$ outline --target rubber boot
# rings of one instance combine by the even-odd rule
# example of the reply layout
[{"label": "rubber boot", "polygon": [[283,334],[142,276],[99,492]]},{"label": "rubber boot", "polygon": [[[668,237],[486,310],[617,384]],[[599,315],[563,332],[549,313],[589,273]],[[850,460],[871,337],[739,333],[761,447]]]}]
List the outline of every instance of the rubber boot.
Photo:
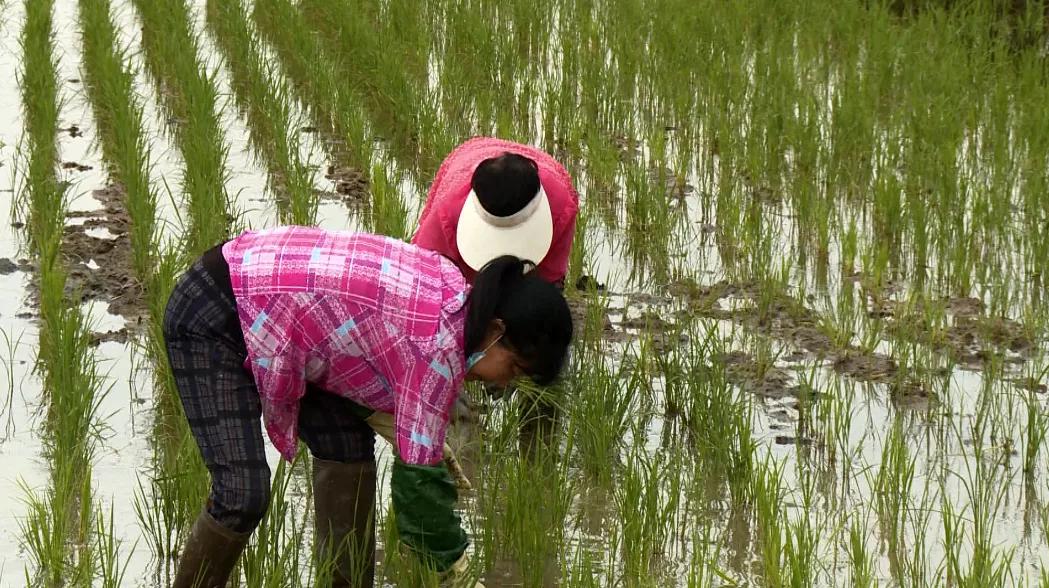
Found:
[{"label": "rubber boot", "polygon": [[372,588],[374,580],[375,537],[373,525],[376,478],[375,461],[344,463],[313,458],[313,469],[315,516],[315,550],[318,562],[331,562],[332,587]]},{"label": "rubber boot", "polygon": [[193,525],[181,556],[172,588],[225,588],[230,575],[240,555],[248,541],[251,533],[239,533],[224,527],[205,511],[200,514]]}]

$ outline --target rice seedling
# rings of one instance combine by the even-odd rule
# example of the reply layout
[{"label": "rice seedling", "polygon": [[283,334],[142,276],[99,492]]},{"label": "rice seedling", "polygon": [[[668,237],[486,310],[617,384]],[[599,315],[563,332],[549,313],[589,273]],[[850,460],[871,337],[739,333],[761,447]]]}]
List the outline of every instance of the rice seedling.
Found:
[{"label": "rice seedling", "polygon": [[238,106],[248,115],[252,143],[268,165],[272,193],[278,205],[279,217],[282,222],[303,225],[315,224],[317,199],[314,193],[312,174],[301,159],[298,135],[290,131],[297,126],[292,118],[290,92],[281,79],[275,75],[273,66],[263,58],[258,40],[249,27],[246,7],[240,2],[208,2],[207,7],[208,25],[225,56],[233,77]]},{"label": "rice seedling", "polygon": [[336,166],[351,166],[363,173],[370,171],[375,155],[375,146],[369,132],[369,124],[359,98],[342,83],[335,70],[327,61],[317,57],[326,55],[324,48],[295,5],[287,0],[261,0],[254,4],[252,18],[262,40],[266,41],[275,52],[283,73],[290,81],[317,127],[330,133],[339,143],[325,142],[330,151],[329,155]]},{"label": "rice seedling", "polygon": [[[1028,530],[1049,519],[1037,493],[1044,492],[1046,280],[1049,156],[1044,1],[1013,7],[991,0],[947,3],[666,0],[531,2],[253,2],[135,2],[130,21],[115,2],[78,0],[83,79],[108,179],[123,187],[132,224],[133,272],[147,299],[146,341],[156,382],[149,463],[133,506],[106,513],[84,485],[91,475],[106,388],[88,351],[92,327],[69,301],[80,267],[65,264],[62,243],[74,171],[59,171],[66,145],[77,145],[63,118],[62,27],[50,21],[52,2],[0,3],[6,29],[20,40],[21,160],[14,206],[40,290],[39,367],[49,485],[29,492],[21,537],[29,557],[28,582],[119,585],[130,547],[113,530],[137,519],[143,549],[156,558],[153,583],[167,583],[185,524],[199,510],[208,479],[187,430],[164,354],[160,326],[166,298],[186,260],[227,235],[237,220],[226,195],[230,173],[213,66],[223,59],[255,153],[270,175],[267,194],[280,222],[325,223],[300,146],[299,107],[322,139],[333,175],[351,168],[370,183],[370,201],[352,207],[369,230],[407,238],[418,195],[443,156],[468,135],[489,134],[540,145],[570,168],[582,197],[567,286],[579,323],[572,367],[554,396],[562,414],[538,451],[516,443],[535,406],[523,398],[481,416],[481,449],[467,453],[478,490],[461,501],[479,574],[489,585],[833,585],[846,575],[852,585],[1032,585],[1045,581],[1046,533],[1019,532],[1021,507]],[[330,570],[307,555],[308,487],[298,463],[277,473],[273,508],[241,566],[240,579],[254,585],[323,585]],[[385,583],[436,586],[439,580],[397,549],[392,515],[379,510]],[[151,158],[150,89],[134,86],[139,55],[185,165],[174,171]],[[157,204],[163,177],[180,172],[189,232],[161,245]],[[142,42],[121,43],[121,28],[142,25]],[[16,384],[8,369],[8,419]],[[196,37],[202,23],[216,51]]]},{"label": "rice seedling", "polygon": [[681,469],[677,464],[665,463],[671,460],[660,455],[650,456],[635,445],[635,449],[626,459],[615,493],[615,499],[622,522],[622,536],[624,549],[622,565],[624,582],[635,584],[653,583],[651,578],[660,576],[659,562],[671,553],[675,522],[674,514],[678,507],[682,478]]},{"label": "rice seedling", "polygon": [[606,486],[611,483],[614,472],[611,465],[618,462],[619,454],[629,427],[641,383],[639,378],[631,374],[632,370],[624,366],[609,366],[599,357],[583,357],[586,353],[580,353],[574,378],[585,385],[569,385],[570,392],[566,402],[569,411],[567,435],[580,457],[580,466],[595,478],[599,485]]},{"label": "rice seedling", "polygon": [[[95,531],[95,553],[98,558],[98,583],[104,588],[117,588],[123,584],[130,558],[129,556],[121,560],[121,542],[115,539],[113,534],[114,524],[114,510],[111,505],[108,517],[101,516],[97,518],[98,522]],[[97,505],[96,512],[103,512],[101,505]],[[134,544],[130,551],[134,551]]]},{"label": "rice seedling", "polygon": [[169,2],[134,2],[142,23],[145,62],[169,115],[172,131],[183,157],[182,189],[189,196],[188,207],[191,226],[187,236],[186,253],[192,256],[199,254],[228,235],[235,213],[231,209],[225,187],[228,175],[227,150],[216,109],[218,97],[213,73],[202,59],[198,41],[190,26],[190,7],[182,0]]},{"label": "rice seedling", "polygon": [[914,478],[916,458],[910,456],[907,448],[901,421],[897,420],[890,430],[883,446],[881,464],[874,481],[875,504],[878,515],[882,538],[892,566],[894,575],[898,580],[902,575],[902,568],[907,550],[904,532],[908,514],[908,506]]},{"label": "rice seedling", "polygon": [[371,228],[374,232],[407,240],[409,237],[407,211],[401,200],[396,188],[399,182],[397,177],[390,177],[389,170],[377,164],[373,166],[370,176],[371,180],[372,210]]},{"label": "rice seedling", "polygon": [[854,586],[867,588],[878,584],[875,575],[874,562],[867,544],[867,532],[855,518],[849,527],[848,532],[846,551],[850,567],[850,581]]},{"label": "rice seedling", "polygon": [[256,531],[254,544],[246,550],[241,563],[246,584],[252,586],[270,586],[277,587],[302,585],[302,571],[310,567],[300,560],[300,551],[297,547],[303,541],[304,527],[295,527],[302,522],[293,519],[289,521],[285,520],[289,507],[287,492],[291,478],[287,463],[282,461],[278,466],[273,481],[273,500],[265,517]]},{"label": "rice seedling", "polygon": [[42,497],[29,488],[24,488],[27,516],[20,525],[22,540],[31,557],[32,567],[25,570],[26,584],[50,586],[73,585],[89,585],[94,572],[95,561],[90,552],[79,548],[73,549],[71,545],[84,546],[89,545],[85,531],[90,526],[88,512],[78,507],[85,500],[90,500],[90,485],[81,483],[81,472],[74,473],[68,468],[61,468],[55,471],[50,488]]},{"label": "rice seedling", "polygon": [[0,417],[5,416],[4,433],[0,438],[0,442],[9,438],[14,432],[14,394],[16,389],[15,382],[15,355],[21,341],[21,335],[13,341],[7,330],[0,329],[6,351],[4,355],[5,359],[1,361],[4,371],[4,383],[6,391],[3,408],[0,412]]},{"label": "rice seedling", "polygon": [[1041,404],[1033,392],[1028,392],[1026,396],[1027,418],[1025,435],[1023,471],[1028,480],[1032,482],[1037,466],[1039,453],[1046,439],[1047,430],[1049,426]]},{"label": "rice seedling", "polygon": [[565,524],[574,490],[568,477],[567,462],[556,462],[551,453],[542,453],[532,460],[508,458],[508,454],[516,439],[514,433],[520,421],[511,417],[499,429],[504,432],[493,440],[493,460],[484,462],[487,466],[477,499],[483,518],[476,522],[488,534],[478,541],[478,548],[483,551],[483,560],[488,567],[497,559],[512,559],[521,571],[521,579],[526,585],[535,586],[543,585],[558,574],[557,568],[565,545]]},{"label": "rice seedling", "polygon": [[127,51],[118,45],[116,28],[110,14],[110,3],[106,0],[85,0],[79,3],[79,20],[83,49],[82,53],[86,86],[100,132],[98,136],[109,170],[111,180],[123,186],[128,213],[132,220],[131,229],[133,268],[139,280],[147,284],[154,268],[157,247],[157,199],[156,188],[150,184],[150,155],[143,127],[142,110],[135,85],[135,76]]}]

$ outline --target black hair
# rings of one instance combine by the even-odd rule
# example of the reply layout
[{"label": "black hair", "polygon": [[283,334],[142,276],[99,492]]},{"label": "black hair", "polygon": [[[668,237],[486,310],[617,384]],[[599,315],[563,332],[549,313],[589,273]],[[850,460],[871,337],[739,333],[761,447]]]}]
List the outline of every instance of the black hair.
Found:
[{"label": "black hair", "polygon": [[471,180],[471,186],[482,206],[493,215],[503,217],[511,215],[523,209],[535,196],[540,186],[538,167],[535,161],[527,157],[509,152],[505,152],[500,156],[483,160],[475,170]]},{"label": "black hair", "polygon": [[561,291],[555,286],[531,273],[524,275],[527,262],[513,256],[501,256],[487,263],[475,277],[469,298],[465,330],[465,350],[467,355],[480,350],[490,323],[494,319],[501,319],[505,325],[503,340],[525,363],[530,378],[539,385],[546,385],[555,380],[563,368],[573,333],[572,315]]}]

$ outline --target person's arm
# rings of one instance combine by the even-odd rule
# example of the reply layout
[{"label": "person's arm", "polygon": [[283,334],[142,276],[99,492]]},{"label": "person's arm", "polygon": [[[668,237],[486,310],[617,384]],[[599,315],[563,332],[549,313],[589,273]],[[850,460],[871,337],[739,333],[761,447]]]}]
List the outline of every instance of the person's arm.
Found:
[{"label": "person's arm", "polygon": [[428,566],[440,573],[445,573],[462,563],[468,543],[466,534],[454,509],[458,496],[456,486],[443,460],[443,450],[449,410],[461,384],[461,369],[452,365],[446,356],[427,357],[405,339],[391,347],[378,364],[395,394],[394,430],[396,455],[391,475],[391,494],[400,540]]},{"label": "person's arm", "polygon": [[573,212],[568,220],[557,235],[554,235],[550,250],[536,269],[538,275],[541,279],[555,284],[563,289],[574,237],[576,224],[576,214]]},{"label": "person's arm", "polygon": [[290,348],[270,357],[254,357],[251,363],[251,370],[257,386],[265,417],[265,427],[268,435],[275,447],[288,462],[293,461],[297,452],[299,402],[305,392],[306,384],[303,371],[303,362]]}]

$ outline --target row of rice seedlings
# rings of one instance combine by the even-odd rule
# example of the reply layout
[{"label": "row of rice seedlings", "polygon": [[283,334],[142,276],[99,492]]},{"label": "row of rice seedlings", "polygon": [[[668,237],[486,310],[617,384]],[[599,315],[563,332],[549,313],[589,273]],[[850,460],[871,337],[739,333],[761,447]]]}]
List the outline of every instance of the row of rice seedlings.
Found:
[{"label": "row of rice seedlings", "polygon": [[163,256],[154,276],[155,292],[150,301],[152,319],[151,338],[158,395],[153,429],[154,467],[149,488],[141,487],[136,497],[135,508],[146,540],[158,560],[157,579],[163,582],[173,577],[175,561],[182,548],[182,533],[200,510],[207,492],[209,478],[194,439],[185,420],[163,349],[160,327],[167,298],[185,262],[224,239],[235,221],[225,186],[228,175],[226,164],[227,149],[217,114],[217,91],[214,72],[205,72],[189,6],[181,0],[163,2],[134,2],[142,24],[142,42],[146,66],[168,115],[172,133],[183,157],[182,190],[188,194],[189,223],[182,242]]},{"label": "row of rice seedlings", "polygon": [[375,233],[407,240],[411,235],[409,231],[410,224],[409,213],[400,196],[400,185],[404,183],[403,174],[389,168],[381,163],[376,163],[373,167],[370,175],[372,204],[371,208],[370,229]]},{"label": "row of rice seedlings", "polygon": [[363,173],[370,171],[375,154],[375,148],[369,135],[368,122],[358,98],[346,85],[328,61],[318,57],[327,55],[320,41],[292,2],[285,0],[258,0],[254,5],[252,17],[260,36],[275,52],[285,78],[290,80],[317,127],[342,144],[336,149],[330,140],[325,142],[330,151],[329,156],[336,166],[351,165]]},{"label": "row of rice seedlings", "polygon": [[318,31],[331,55],[349,54],[347,58],[333,60],[342,75],[354,81],[379,130],[390,132],[393,150],[404,167],[422,177],[432,177],[441,159],[453,148],[460,138],[453,137],[440,123],[434,95],[423,82],[403,72],[404,53],[388,35],[382,36],[383,27],[378,27],[370,12],[340,0],[322,2],[304,1],[299,4],[302,15]]},{"label": "row of rice seedlings", "polygon": [[111,180],[124,188],[126,206],[132,220],[130,232],[135,276],[148,288],[156,264],[157,248],[157,195],[155,187],[150,184],[150,157],[143,126],[142,109],[135,86],[135,75],[126,49],[120,47],[108,0],[80,0],[79,14],[85,82],[98,129],[98,138]]},{"label": "row of rice seedlings", "polygon": [[[589,476],[596,485],[609,488],[616,476],[614,464],[618,463],[625,447],[632,420],[637,411],[637,405],[644,376],[624,363],[610,366],[610,361],[602,356],[599,348],[578,348],[578,359],[571,376],[573,383],[569,385],[568,394],[564,401],[567,412],[567,437],[577,456],[579,468]],[[600,306],[588,311],[588,316],[600,317]]]},{"label": "row of rice seedlings", "polygon": [[201,56],[198,39],[192,29],[190,9],[184,0],[171,0],[160,2],[136,0],[135,4],[142,24],[142,41],[146,65],[169,115],[172,131],[184,159],[182,189],[188,196],[188,207],[191,227],[187,234],[186,253],[192,258],[227,237],[235,218],[225,186],[228,178],[227,149],[216,109],[218,96],[214,76]]},{"label": "row of rice seedlings", "polygon": [[[80,4],[80,22],[84,47],[84,68],[88,91],[98,120],[99,136],[111,181],[125,187],[126,203],[132,222],[131,231],[135,276],[143,285],[150,316],[147,332],[147,345],[155,372],[159,401],[157,429],[177,428],[181,413],[166,366],[166,357],[161,330],[164,307],[178,268],[178,252],[173,247],[162,253],[159,249],[159,226],[156,221],[156,192],[149,179],[150,156],[143,125],[142,108],[135,86],[135,74],[128,54],[120,49],[111,15],[111,4],[106,0],[83,0]],[[177,529],[194,514],[189,512],[174,513],[155,502],[147,514],[145,510],[145,491],[136,495],[136,510],[146,538],[154,554],[163,564],[177,553]],[[177,500],[177,494],[163,492],[171,485],[154,481],[154,500]],[[199,460],[190,455],[180,463],[189,465],[188,470],[200,472]],[[200,495],[199,489],[194,486],[180,495],[195,498]],[[161,471],[156,477],[163,479],[167,475]]]},{"label": "row of rice seedlings", "polygon": [[43,399],[47,404],[44,431],[45,455],[51,467],[50,486],[43,496],[27,488],[28,517],[21,524],[21,533],[34,567],[26,570],[26,580],[43,585],[91,585],[99,573],[108,575],[102,581],[110,585],[119,582],[120,569],[111,527],[103,517],[96,520],[91,492],[91,468],[100,425],[97,419],[99,403],[106,392],[90,347],[90,328],[79,306],[66,300],[66,269],[60,253],[66,208],[66,186],[58,181],[58,124],[61,107],[53,33],[53,2],[26,2],[21,42],[23,66],[19,79],[22,95],[28,161],[20,201],[29,219],[29,246],[37,260],[41,326],[37,368],[43,377]]},{"label": "row of rice seedlings", "polygon": [[782,465],[767,457],[754,471],[754,509],[758,530],[761,564],[760,573],[763,585],[773,587],[799,587],[815,585],[815,559],[818,536],[810,524],[811,486],[802,485],[803,500],[799,507],[800,513],[791,521],[785,502]]},{"label": "row of rice seedlings", "polygon": [[534,36],[542,34],[549,24],[541,21],[551,18],[551,11],[520,10],[520,2],[501,5],[479,3],[442,3],[432,7],[431,26],[436,33],[434,46],[431,50],[437,60],[439,102],[443,117],[451,123],[458,134],[488,134],[528,143],[535,140],[533,128],[540,113],[533,111],[533,93],[539,93],[545,83],[544,58]]},{"label": "row of rice seedlings", "polygon": [[313,174],[301,157],[296,122],[293,118],[290,90],[261,51],[259,40],[250,29],[245,5],[238,1],[228,2],[212,1],[207,3],[207,23],[224,55],[232,75],[238,106],[248,116],[250,136],[256,152],[262,156],[269,170],[270,192],[275,196],[280,222],[303,225],[314,225],[316,218],[317,198],[313,188]]},{"label": "row of rice seedlings", "polygon": [[472,529],[475,557],[481,570],[488,570],[493,574],[506,568],[509,562],[525,586],[545,586],[559,575],[561,561],[565,553],[569,509],[577,491],[575,481],[570,478],[569,462],[558,458],[557,451],[545,451],[529,454],[517,454],[518,434],[523,424],[521,406],[511,406],[487,419],[478,461],[480,475],[475,497],[468,503],[471,507],[467,518]]}]

